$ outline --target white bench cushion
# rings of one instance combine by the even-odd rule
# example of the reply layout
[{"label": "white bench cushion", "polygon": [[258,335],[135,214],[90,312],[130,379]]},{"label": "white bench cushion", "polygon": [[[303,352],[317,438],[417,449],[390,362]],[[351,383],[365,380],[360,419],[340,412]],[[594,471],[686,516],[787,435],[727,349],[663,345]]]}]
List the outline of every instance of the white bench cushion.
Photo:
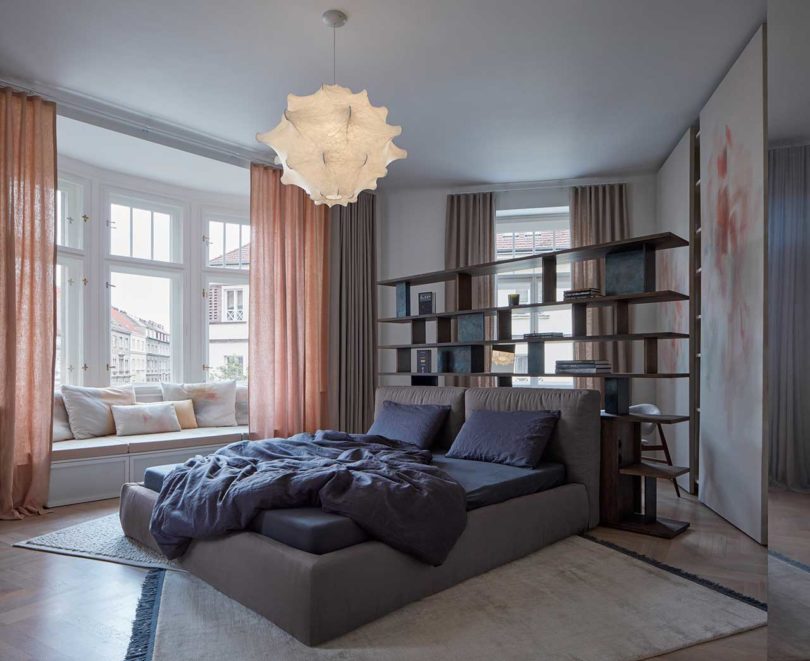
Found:
[{"label": "white bench cushion", "polygon": [[55,443],[53,447],[53,460],[58,461],[95,458],[114,455],[140,453],[216,444],[225,445],[242,440],[248,436],[248,426],[233,426],[231,427],[215,427],[188,429],[172,432],[126,436],[122,437],[113,435],[87,439],[77,439]]}]

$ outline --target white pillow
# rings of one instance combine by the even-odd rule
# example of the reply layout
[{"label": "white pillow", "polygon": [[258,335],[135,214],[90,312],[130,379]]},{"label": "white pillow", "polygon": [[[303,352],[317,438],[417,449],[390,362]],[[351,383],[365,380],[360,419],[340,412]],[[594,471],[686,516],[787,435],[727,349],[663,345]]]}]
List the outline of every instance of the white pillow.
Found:
[{"label": "white pillow", "polygon": [[111,410],[111,405],[130,405],[135,404],[135,394],[131,385],[118,387],[98,388],[62,385],[62,394],[68,415],[71,430],[75,439],[82,439],[112,435],[116,433],[115,425]]},{"label": "white pillow", "polygon": [[53,421],[52,440],[55,442],[73,439],[73,434],[70,428],[69,419],[63,398],[61,392],[55,392],[53,404]]},{"label": "white pillow", "polygon": [[150,403],[121,406],[115,405],[111,407],[118,436],[125,436],[137,434],[145,434],[180,431],[181,427],[173,402],[156,402]]},{"label": "white pillow", "polygon": [[238,425],[249,425],[249,412],[248,408],[249,404],[248,399],[248,386],[236,385],[235,418]]},{"label": "white pillow", "polygon": [[232,380],[221,382],[186,384],[161,383],[164,401],[172,401],[189,399],[193,401],[194,410],[198,426],[205,427],[236,426],[235,409],[236,381]]}]

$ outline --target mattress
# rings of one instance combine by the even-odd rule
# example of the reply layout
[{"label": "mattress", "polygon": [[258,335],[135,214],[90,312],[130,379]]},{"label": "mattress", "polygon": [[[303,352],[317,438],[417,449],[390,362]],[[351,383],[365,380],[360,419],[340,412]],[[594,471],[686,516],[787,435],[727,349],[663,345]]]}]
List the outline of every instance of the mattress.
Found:
[{"label": "mattress", "polygon": [[[556,487],[565,482],[565,469],[561,463],[542,463],[535,469],[521,468],[499,464],[451,458],[440,455],[434,455],[433,463],[459,482],[465,490],[467,499],[467,509],[471,510]],[[301,550],[316,554],[328,553],[368,540],[369,536],[348,517],[323,511],[319,508],[305,507],[261,511],[252,521],[249,529],[253,531]],[[159,493],[164,479],[176,464],[147,468],[144,475],[144,487]]]}]

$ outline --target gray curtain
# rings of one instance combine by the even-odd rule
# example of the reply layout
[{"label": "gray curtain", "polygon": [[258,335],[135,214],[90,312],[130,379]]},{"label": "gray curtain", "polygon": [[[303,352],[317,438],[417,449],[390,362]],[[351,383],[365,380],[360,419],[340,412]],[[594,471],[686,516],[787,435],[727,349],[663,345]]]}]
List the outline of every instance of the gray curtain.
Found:
[{"label": "gray curtain", "polygon": [[769,391],[768,403],[770,439],[770,479],[773,484],[801,491],[810,491],[810,371],[810,349],[805,335],[810,324],[810,295],[807,290],[810,279],[810,146],[770,149],[768,157],[768,309],[767,375]]},{"label": "gray curtain", "polygon": [[376,333],[376,241],[375,234],[376,199],[373,194],[362,193],[356,202],[345,207],[335,206],[331,210],[330,255],[329,391],[329,420],[332,428],[353,433],[364,433],[372,423],[377,362]]},{"label": "gray curtain", "polygon": [[[455,268],[493,261],[496,257],[495,252],[495,225],[494,196],[492,192],[448,195],[446,209],[445,248],[445,268]],[[493,305],[494,295],[493,279],[489,276],[473,277],[472,288],[472,308],[489,307]],[[474,386],[492,385],[492,379],[461,377],[445,377],[446,385],[460,385],[466,379]],[[447,283],[445,290],[446,310],[455,310],[457,306],[457,295],[455,283]],[[494,325],[491,318],[487,318],[487,336],[491,338]],[[485,364],[489,364],[488,351]]]},{"label": "gray curtain", "polygon": [[[614,241],[630,237],[626,183],[571,187],[570,192],[571,247]],[[574,359],[605,359],[611,361],[613,372],[630,372],[631,351],[628,342],[574,342]],[[604,260],[590,260],[573,263],[572,268],[572,289],[593,287],[603,291],[605,281]],[[587,315],[587,335],[610,334],[613,329],[612,308],[608,307],[589,308]],[[576,378],[575,387],[603,390],[603,379]]]}]

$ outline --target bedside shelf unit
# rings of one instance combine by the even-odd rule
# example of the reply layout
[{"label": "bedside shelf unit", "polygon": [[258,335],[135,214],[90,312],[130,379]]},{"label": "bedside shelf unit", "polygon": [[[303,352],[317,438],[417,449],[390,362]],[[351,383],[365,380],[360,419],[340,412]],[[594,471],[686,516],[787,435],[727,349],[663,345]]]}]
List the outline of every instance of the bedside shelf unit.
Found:
[{"label": "bedside shelf unit", "polygon": [[[411,343],[379,346],[380,350],[396,351],[396,372],[379,372],[384,376],[396,375],[410,378],[411,385],[438,385],[439,376],[481,376],[497,378],[497,386],[510,386],[514,377],[570,376],[605,379],[606,411],[616,416],[627,415],[629,407],[629,380],[635,378],[689,378],[687,373],[661,373],[658,368],[658,344],[660,340],[689,339],[689,334],[666,332],[634,333],[630,330],[629,306],[689,300],[688,295],[676,291],[656,289],[656,251],[689,246],[686,240],[671,233],[659,233],[631,239],[567,249],[464,267],[383,280],[377,285],[396,289],[396,317],[378,318],[378,323],[410,324]],[[627,373],[546,373],[544,343],[562,341],[594,342],[638,341],[644,344],[644,370]],[[541,301],[519,305],[472,308],[472,277],[541,268]],[[604,259],[606,275],[605,294],[568,302],[556,300],[558,265],[593,259]],[[567,307],[572,311],[572,334],[564,337],[545,337],[517,338],[512,335],[512,313],[530,310]],[[411,286],[455,282],[459,309],[422,315],[411,315]],[[512,352],[518,343],[528,346],[528,371],[524,373],[488,371],[484,363],[485,347],[499,347]],[[586,315],[590,307],[611,306],[614,326],[609,333],[587,336]],[[417,349],[436,349],[435,369],[425,373],[412,372],[412,352]],[[495,337],[485,337],[485,318],[495,316]],[[427,322],[436,322],[436,342],[427,342]]]}]

